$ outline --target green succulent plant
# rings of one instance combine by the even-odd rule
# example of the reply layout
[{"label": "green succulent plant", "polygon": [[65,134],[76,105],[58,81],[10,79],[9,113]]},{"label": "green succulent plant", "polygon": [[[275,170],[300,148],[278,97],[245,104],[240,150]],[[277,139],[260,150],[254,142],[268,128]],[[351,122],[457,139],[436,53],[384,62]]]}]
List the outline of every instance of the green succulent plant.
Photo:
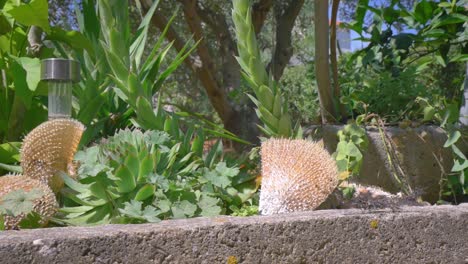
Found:
[{"label": "green succulent plant", "polygon": [[229,164],[222,159],[222,147],[219,141],[208,154],[203,155],[203,132],[195,133],[192,129],[181,135],[177,140],[164,131],[158,131],[122,130],[102,144],[91,147],[76,154],[76,159],[80,164],[78,170],[79,180],[76,181],[66,175],[62,175],[67,187],[63,192],[66,206],[61,209],[65,223],[76,225],[85,225],[111,223],[129,223],[156,222],[163,219],[208,216],[231,213],[230,206],[239,207],[253,204],[256,189],[253,176],[239,169],[236,164]]}]

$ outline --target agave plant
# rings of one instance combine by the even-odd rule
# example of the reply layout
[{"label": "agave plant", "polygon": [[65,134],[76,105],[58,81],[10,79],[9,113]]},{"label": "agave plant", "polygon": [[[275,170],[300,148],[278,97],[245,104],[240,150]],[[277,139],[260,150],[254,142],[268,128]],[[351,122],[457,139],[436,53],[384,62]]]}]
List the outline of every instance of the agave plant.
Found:
[{"label": "agave plant", "polygon": [[66,206],[61,209],[66,223],[74,225],[84,225],[106,223],[124,223],[155,222],[169,218],[181,218],[197,216],[209,216],[230,213],[232,208],[240,208],[246,205],[254,205],[255,185],[253,177],[242,171],[235,165],[230,165],[221,159],[221,142],[217,143],[208,154],[202,156],[203,146],[203,133],[190,130],[181,136],[184,140],[175,140],[167,132],[159,131],[122,130],[102,144],[77,153],[76,159],[80,164],[78,171],[79,181],[74,180],[66,175],[62,175],[68,188],[63,192]]},{"label": "agave plant", "polygon": [[268,137],[302,137],[299,125],[294,133],[291,119],[288,113],[287,103],[283,102],[281,93],[277,83],[273,79],[267,72],[259,51],[254,29],[251,18],[251,9],[249,0],[233,0],[233,7],[232,16],[235,27],[239,56],[237,60],[242,69],[242,73],[244,78],[252,89],[255,95],[250,97],[257,107],[256,112],[263,125],[259,127]]}]

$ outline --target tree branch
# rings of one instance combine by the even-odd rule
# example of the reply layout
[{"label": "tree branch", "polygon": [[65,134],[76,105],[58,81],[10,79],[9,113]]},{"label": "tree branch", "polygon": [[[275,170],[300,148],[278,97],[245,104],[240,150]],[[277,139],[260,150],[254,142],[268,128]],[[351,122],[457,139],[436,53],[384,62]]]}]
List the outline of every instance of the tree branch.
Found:
[{"label": "tree branch", "polygon": [[274,79],[277,81],[281,78],[282,74],[290,59],[293,54],[292,40],[291,39],[293,26],[294,28],[295,21],[304,3],[304,0],[291,0],[284,10],[280,10],[279,8],[275,8],[275,15],[277,23],[276,30],[276,43],[273,57],[271,61],[268,66],[268,68],[273,74]]},{"label": "tree branch", "polygon": [[225,124],[231,117],[233,110],[227,98],[226,91],[223,90],[213,74],[215,71],[215,66],[205,41],[200,18],[196,10],[197,0],[178,0],[182,3],[185,19],[194,37],[199,43],[197,47],[197,52],[202,63],[201,67],[200,67],[202,75],[200,76],[210,100],[213,106],[218,113]]},{"label": "tree branch", "polygon": [[[220,88],[212,73],[214,71],[213,64],[207,49],[206,44],[203,38],[201,27],[201,22],[195,10],[195,1],[182,1],[185,16],[191,30],[194,34],[195,40],[201,40],[197,48],[197,52],[201,61],[201,66],[192,55],[189,60],[185,60],[185,64],[194,72],[202,83],[214,108],[224,123],[229,119],[232,114],[233,110],[227,99],[226,92]],[[166,37],[169,41],[173,41],[177,51],[180,51],[184,45],[184,41],[177,33],[171,25],[167,32]],[[167,25],[167,21],[162,13],[157,11],[152,18],[152,23],[162,31]],[[152,4],[147,1],[142,1],[142,5],[146,13]]]},{"label": "tree branch", "polygon": [[240,85],[240,68],[235,57],[237,54],[236,44],[230,32],[225,16],[221,13],[217,13],[205,6],[198,4],[196,6],[196,10],[202,20],[212,29],[216,36],[218,43],[222,67],[220,69],[222,73],[223,79],[222,81],[224,89],[231,91],[239,87]]},{"label": "tree branch", "polygon": [[260,0],[260,1],[254,4],[252,8],[252,21],[256,35],[258,35],[260,32],[263,26],[268,14],[270,10],[273,5],[274,0]]}]

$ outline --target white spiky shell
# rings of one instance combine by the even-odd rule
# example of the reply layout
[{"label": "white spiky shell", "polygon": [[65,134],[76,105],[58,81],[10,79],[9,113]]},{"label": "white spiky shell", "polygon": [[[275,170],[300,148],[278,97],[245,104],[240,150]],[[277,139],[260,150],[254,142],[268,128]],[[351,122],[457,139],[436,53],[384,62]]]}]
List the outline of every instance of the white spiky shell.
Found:
[{"label": "white spiky shell", "polygon": [[56,176],[57,171],[67,171],[72,161],[80,140],[85,128],[83,124],[73,119],[55,119],[43,123],[34,129],[25,137],[21,151],[21,166],[23,170],[23,174],[34,179],[38,179],[51,187],[55,191],[57,191],[64,185],[60,178]]},{"label": "white spiky shell", "polygon": [[260,195],[259,210],[262,215],[267,215],[290,212],[312,210],[319,206],[333,191],[338,183],[338,173],[335,161],[325,149],[320,144],[306,140],[270,139],[262,143],[261,150],[262,172],[262,179]]},{"label": "white spiky shell", "polygon": [[[21,189],[26,192],[30,191],[34,188],[39,188],[42,192],[42,196],[39,198],[33,201],[33,211],[37,213],[42,216],[40,224],[45,225],[47,222],[47,218],[52,216],[56,213],[58,206],[55,196],[51,189],[47,185],[40,181],[36,179],[32,179],[21,175],[8,175],[0,177],[0,202],[4,196],[11,192],[16,191]],[[16,229],[20,223],[26,215],[25,214],[21,214],[17,216],[4,216],[4,224],[6,229]]]}]

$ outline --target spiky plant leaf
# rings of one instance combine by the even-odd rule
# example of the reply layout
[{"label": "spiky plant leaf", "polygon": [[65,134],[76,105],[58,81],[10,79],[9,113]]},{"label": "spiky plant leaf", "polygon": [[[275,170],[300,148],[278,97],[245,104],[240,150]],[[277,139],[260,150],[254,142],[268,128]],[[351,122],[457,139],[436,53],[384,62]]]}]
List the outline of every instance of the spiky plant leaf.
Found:
[{"label": "spiky plant leaf", "polygon": [[288,109],[283,104],[281,95],[276,83],[271,76],[267,75],[266,68],[262,61],[251,19],[250,0],[233,0],[233,7],[232,16],[235,27],[239,56],[237,60],[242,70],[242,74],[257,98],[250,97],[258,108],[256,112],[259,119],[263,122],[263,126],[260,127],[261,131],[270,137],[283,137],[290,138],[298,133],[294,133],[292,123],[288,115]]}]

